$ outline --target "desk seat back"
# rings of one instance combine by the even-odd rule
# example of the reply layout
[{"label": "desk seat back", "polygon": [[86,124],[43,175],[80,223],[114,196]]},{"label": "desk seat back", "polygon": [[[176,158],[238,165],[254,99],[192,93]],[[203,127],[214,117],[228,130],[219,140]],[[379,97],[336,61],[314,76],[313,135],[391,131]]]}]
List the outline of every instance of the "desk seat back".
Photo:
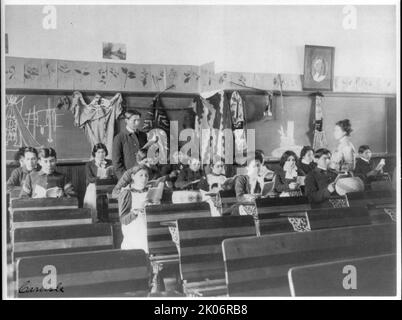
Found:
[{"label": "desk seat back", "polygon": [[226,215],[230,215],[231,214],[232,206],[237,203],[236,194],[234,190],[222,190],[220,191],[219,192],[219,196],[222,207],[222,213]]},{"label": "desk seat back", "polygon": [[147,228],[149,253],[154,255],[177,254],[177,250],[176,246],[173,242],[168,226],[161,225],[161,222],[175,221],[182,219],[207,217],[211,217],[210,207],[208,203],[204,202],[199,202],[197,203],[167,204],[148,206],[146,208]]},{"label": "desk seat back", "polygon": [[282,215],[282,213],[305,213],[306,211],[312,209],[306,197],[278,197],[276,198],[265,198],[256,200],[257,211],[260,233],[261,235],[282,232],[288,232],[292,231],[292,226],[288,222],[287,217]]},{"label": "desk seat back", "polygon": [[180,251],[179,249],[181,279],[188,282],[201,281],[208,279],[223,279],[225,275],[224,268],[222,250],[222,241],[228,238],[242,237],[256,235],[256,228],[253,217],[249,216],[228,216],[226,217],[196,218],[197,219],[179,219],[177,224],[179,235]]},{"label": "desk seat back", "polygon": [[292,296],[396,296],[396,254],[389,255],[383,255],[343,260],[338,260],[326,263],[315,264],[291,268],[288,273],[290,290]]},{"label": "desk seat back", "polygon": [[382,190],[380,191],[375,191],[355,192],[346,194],[348,201],[351,207],[359,206],[368,208],[370,216],[372,223],[384,223],[392,221],[395,221],[395,217],[389,212],[396,212],[396,195],[394,192],[387,190]]},{"label": "desk seat back", "polygon": [[346,208],[331,208],[313,209],[307,211],[307,216],[311,230],[316,230],[330,228],[334,228],[350,226],[368,225],[371,224],[370,215],[369,217],[368,209],[363,207],[355,207],[351,208],[350,207]]},{"label": "desk seat back", "polygon": [[[143,250],[106,250],[102,251],[62,254],[22,258],[17,260],[17,298],[57,298],[80,297],[89,297],[126,296],[128,292],[136,296],[147,296],[149,289],[149,262]],[[53,284],[57,290],[48,290]]]},{"label": "desk seat back", "polygon": [[92,223],[91,213],[90,209],[77,208],[73,209],[61,209],[41,210],[43,209],[35,210],[18,210],[13,213],[11,219],[11,225],[13,229],[38,227],[51,226],[74,225],[81,224],[88,224]]},{"label": "desk seat back", "polygon": [[223,240],[223,251],[227,284],[229,296],[290,296],[287,273],[290,268],[302,265],[332,261],[338,259],[345,259],[384,254],[392,254],[396,252],[396,229],[394,224],[385,224],[381,225],[358,226],[297,233],[289,233]]},{"label": "desk seat back", "polygon": [[44,255],[75,252],[113,249],[113,243],[112,230],[110,224],[83,224],[81,225],[57,226],[53,226],[26,228],[20,228],[13,230],[12,245],[13,259],[30,256]]},{"label": "desk seat back", "polygon": [[112,193],[107,193],[107,214],[106,216],[108,221],[111,222],[118,222],[120,221],[119,216],[118,199],[113,198],[111,194]]},{"label": "desk seat back", "polygon": [[109,193],[112,193],[113,189],[117,183],[117,180],[114,178],[108,178],[106,179],[97,179],[95,183],[96,189],[96,194],[99,195],[105,195]]}]

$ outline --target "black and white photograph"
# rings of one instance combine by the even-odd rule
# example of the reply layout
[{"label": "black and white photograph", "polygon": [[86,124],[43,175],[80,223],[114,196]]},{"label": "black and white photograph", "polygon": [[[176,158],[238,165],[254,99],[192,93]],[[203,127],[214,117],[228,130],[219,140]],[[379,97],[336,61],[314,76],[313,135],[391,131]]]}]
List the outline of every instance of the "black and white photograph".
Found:
[{"label": "black and white photograph", "polygon": [[[281,1],[277,0],[241,1],[153,1],[67,0],[31,1],[1,0],[2,277],[3,300],[135,300],[160,302],[144,318],[187,317],[236,314],[252,318],[258,314],[249,300],[401,300],[400,17],[400,1]],[[197,301],[197,309],[185,305]]]},{"label": "black and white photograph", "polygon": [[124,44],[107,42],[103,42],[103,49],[102,53],[104,59],[125,60],[126,60],[126,47]]}]

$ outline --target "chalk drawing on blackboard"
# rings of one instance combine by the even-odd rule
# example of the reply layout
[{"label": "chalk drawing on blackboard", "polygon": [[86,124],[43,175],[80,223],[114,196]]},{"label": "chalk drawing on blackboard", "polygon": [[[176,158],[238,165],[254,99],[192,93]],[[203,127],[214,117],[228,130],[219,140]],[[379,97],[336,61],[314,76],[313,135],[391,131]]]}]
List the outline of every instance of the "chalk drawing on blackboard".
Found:
[{"label": "chalk drawing on blackboard", "polygon": [[51,99],[48,98],[47,106],[38,105],[28,106],[24,106],[24,101],[25,97],[20,97],[12,95],[6,96],[6,151],[14,151],[23,146],[31,146],[37,148],[46,145],[56,148],[56,132],[57,128],[62,126],[58,124],[57,119],[59,116],[64,115],[57,109],[51,106]]},{"label": "chalk drawing on blackboard", "polygon": [[280,137],[280,146],[274,150],[272,151],[271,155],[276,158],[280,158],[285,151],[290,150],[294,152],[298,155],[299,155],[302,148],[302,146],[296,145],[294,141],[294,121],[288,121],[286,130],[285,130],[282,125],[279,131]]}]

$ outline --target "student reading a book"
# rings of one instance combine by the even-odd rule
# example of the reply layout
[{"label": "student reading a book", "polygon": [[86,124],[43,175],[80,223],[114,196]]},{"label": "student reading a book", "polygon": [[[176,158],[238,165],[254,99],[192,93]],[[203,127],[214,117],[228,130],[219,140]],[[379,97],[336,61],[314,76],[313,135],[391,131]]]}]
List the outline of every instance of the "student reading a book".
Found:
[{"label": "student reading a book", "polygon": [[317,160],[317,167],[315,168],[307,174],[305,182],[305,192],[311,204],[312,208],[332,207],[328,201],[331,196],[336,193],[335,188],[335,184],[337,175],[332,171],[328,170],[331,162],[331,152],[328,150],[323,148],[316,151],[315,156]]},{"label": "student reading a book", "polygon": [[11,175],[7,181],[7,192],[9,192],[15,188],[22,186],[27,176],[33,171],[39,171],[40,167],[38,164],[38,153],[36,149],[32,147],[24,147],[23,152],[19,151],[18,154],[19,158],[18,160],[21,164],[21,166],[17,168],[12,171]]},{"label": "student reading a book", "polygon": [[383,168],[385,164],[385,160],[383,158],[375,167],[373,160],[371,159],[372,155],[371,148],[367,145],[361,145],[358,150],[358,157],[356,161],[356,166],[354,171],[354,175],[362,179],[365,184],[369,184],[370,182],[375,180],[376,176],[383,174]]},{"label": "student reading a book", "polygon": [[56,151],[52,148],[42,148],[39,152],[39,163],[41,166],[41,171],[32,171],[27,177],[22,188],[20,197],[25,198],[29,197],[34,198],[51,198],[68,197],[77,196],[69,179],[63,174],[56,171],[56,166],[57,160]]},{"label": "student reading a book", "polygon": [[225,188],[225,183],[227,180],[227,178],[225,174],[225,168],[222,159],[217,159],[216,161],[210,164],[210,173],[206,174],[206,179],[203,179],[200,188],[204,190],[209,191],[216,193]]},{"label": "student reading a book", "polygon": [[192,156],[189,161],[189,166],[181,170],[176,181],[175,186],[177,189],[186,190],[200,190],[200,183],[202,179],[206,179],[204,174],[202,170],[200,170],[200,160]]},{"label": "student reading a book", "polygon": [[281,157],[279,164],[279,168],[276,170],[274,180],[274,191],[280,196],[287,196],[291,197],[297,196],[301,196],[300,184],[298,182],[298,175],[296,163],[297,163],[297,158],[296,154],[292,151],[288,150],[289,151],[285,151]]},{"label": "student reading a book", "polygon": [[247,167],[247,175],[240,175],[236,177],[235,184],[235,189],[236,197],[238,201],[250,201],[254,200],[256,195],[260,195],[264,187],[264,178],[260,174],[262,164],[260,159],[257,157],[250,161]]},{"label": "student reading a book", "polygon": [[147,228],[145,212],[145,206],[149,204],[147,197],[148,191],[147,186],[149,175],[149,168],[142,164],[134,166],[130,170],[131,176],[131,180],[130,184],[120,190],[118,194],[118,201],[120,221],[122,225],[123,241],[121,245],[121,249],[129,250],[130,249],[142,249],[148,253]]},{"label": "student reading a book", "polygon": [[103,143],[99,143],[94,145],[92,151],[92,155],[93,159],[87,163],[85,167],[86,175],[86,182],[87,186],[85,195],[83,203],[83,208],[90,208],[91,210],[93,221],[97,221],[96,208],[96,187],[95,183],[97,179],[105,179],[110,178],[114,176],[112,161],[105,158],[108,154],[107,147]]}]

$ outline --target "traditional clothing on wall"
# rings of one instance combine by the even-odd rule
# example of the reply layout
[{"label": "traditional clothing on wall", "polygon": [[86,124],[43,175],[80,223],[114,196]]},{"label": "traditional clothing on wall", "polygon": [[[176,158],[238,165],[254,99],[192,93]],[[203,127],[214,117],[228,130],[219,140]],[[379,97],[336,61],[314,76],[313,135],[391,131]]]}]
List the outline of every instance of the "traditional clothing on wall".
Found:
[{"label": "traditional clothing on wall", "polygon": [[71,110],[73,112],[75,125],[84,129],[89,141],[92,146],[98,143],[104,143],[109,151],[108,158],[111,158],[112,154],[115,121],[122,114],[122,98],[120,93],[117,93],[112,99],[108,100],[103,98],[99,95],[96,95],[89,105],[86,103],[81,93],[77,91],[73,93],[73,98]]},{"label": "traditional clothing on wall", "polygon": [[234,138],[235,154],[242,154],[247,151],[247,142],[246,137],[245,122],[244,101],[238,92],[234,91],[230,98],[230,108],[232,119],[232,127]]},{"label": "traditional clothing on wall", "polygon": [[[213,93],[204,95],[195,98],[193,104],[195,114],[196,112],[195,123],[195,131],[198,137],[204,136],[202,137],[200,151],[201,149],[201,160],[205,163],[210,163],[211,155],[224,158],[225,154],[224,145],[225,147],[224,129],[232,129],[232,123],[229,105],[225,98],[224,91],[221,90]],[[205,135],[208,131],[201,131],[207,129],[209,132],[208,143],[205,140]]]},{"label": "traditional clothing on wall", "polygon": [[[169,119],[161,101],[159,97],[153,100],[153,104],[152,109],[148,111],[144,119],[143,131],[147,133],[148,137],[148,141],[150,141],[156,137],[158,137],[157,143],[159,148],[159,159],[167,159],[168,147],[168,143],[170,132],[170,124]],[[158,130],[152,130],[156,128]]]},{"label": "traditional clothing on wall", "polygon": [[323,97],[321,94],[317,94],[312,98],[314,99],[315,113],[314,131],[313,148],[315,150],[322,148],[326,148],[327,146],[327,142],[325,132],[323,129],[323,114],[322,110],[323,104]]}]

